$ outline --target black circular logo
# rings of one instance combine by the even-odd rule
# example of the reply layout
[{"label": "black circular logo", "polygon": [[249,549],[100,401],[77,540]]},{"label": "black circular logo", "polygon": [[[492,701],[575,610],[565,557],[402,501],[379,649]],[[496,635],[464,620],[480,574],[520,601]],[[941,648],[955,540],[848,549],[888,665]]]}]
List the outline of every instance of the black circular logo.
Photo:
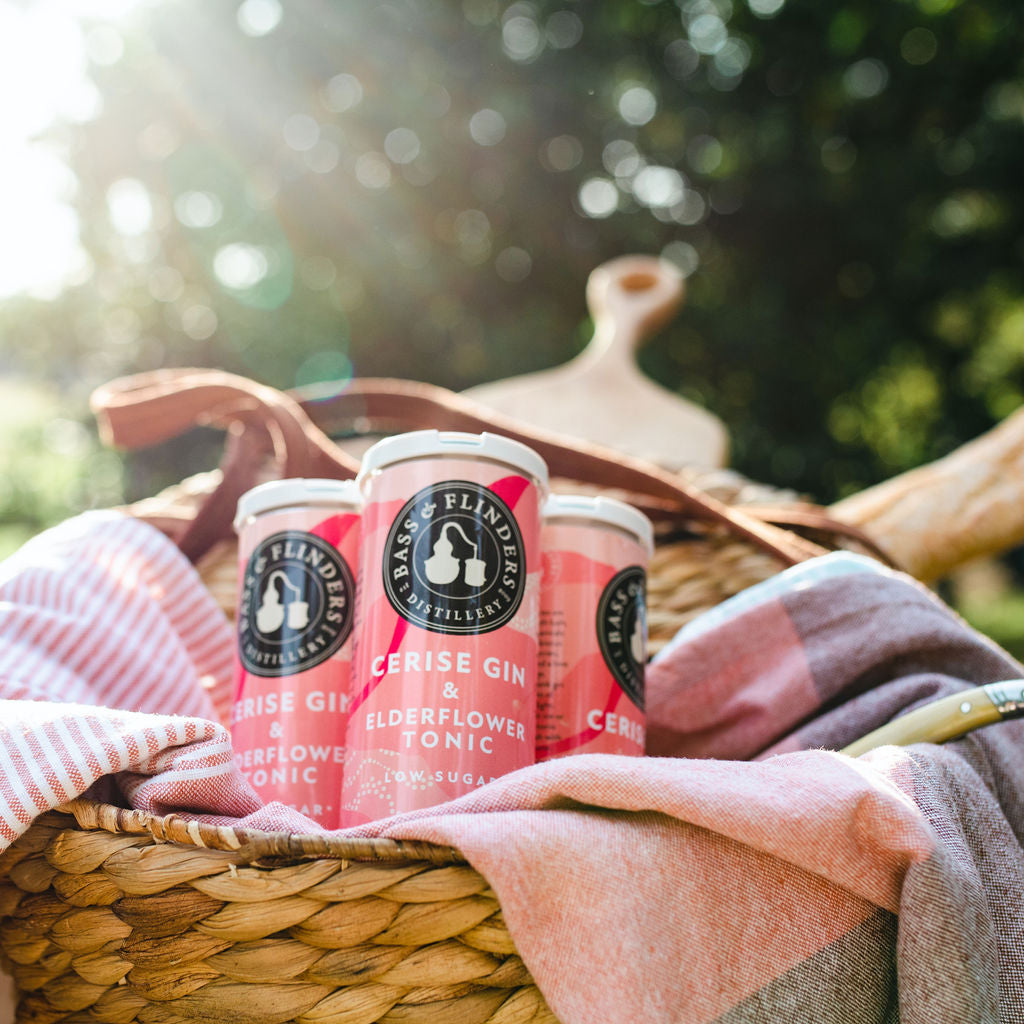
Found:
[{"label": "black circular logo", "polygon": [[599,602],[596,618],[596,628],[602,655],[610,671],[626,695],[640,710],[644,710],[644,666],[646,659],[646,605],[645,600],[646,578],[644,569],[639,566],[630,566],[618,572],[606,586]]},{"label": "black circular logo", "polygon": [[351,569],[333,546],[313,534],[295,530],[273,534],[257,545],[246,563],[241,589],[238,620],[239,652],[243,666],[252,674],[265,677],[280,677],[299,673],[320,664],[340,649],[352,630],[355,586]]},{"label": "black circular logo", "polygon": [[423,488],[406,503],[391,525],[384,549],[382,569],[386,596],[398,615],[427,631],[449,634],[480,634],[499,628],[513,618],[523,598],[526,580],[525,553],[521,533],[512,511],[494,492],[477,483],[453,479]]}]

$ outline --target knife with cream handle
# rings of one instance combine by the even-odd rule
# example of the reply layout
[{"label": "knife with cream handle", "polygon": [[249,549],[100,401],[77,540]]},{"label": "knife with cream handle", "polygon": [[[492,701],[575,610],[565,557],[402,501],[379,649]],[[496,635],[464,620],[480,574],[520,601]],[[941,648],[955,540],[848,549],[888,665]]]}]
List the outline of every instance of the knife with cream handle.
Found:
[{"label": "knife with cream handle", "polygon": [[990,683],[936,700],[895,719],[843,749],[842,753],[855,757],[884,745],[903,746],[920,742],[940,743],[960,737],[978,728],[1013,718],[1024,717],[1024,679],[1014,679]]}]

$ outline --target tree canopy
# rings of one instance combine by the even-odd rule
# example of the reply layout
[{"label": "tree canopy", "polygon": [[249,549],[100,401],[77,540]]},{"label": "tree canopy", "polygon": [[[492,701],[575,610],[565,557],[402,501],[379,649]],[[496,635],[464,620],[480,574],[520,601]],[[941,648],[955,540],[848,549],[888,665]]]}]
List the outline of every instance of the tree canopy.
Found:
[{"label": "tree canopy", "polygon": [[0,305],[0,348],[7,369],[45,380],[74,396],[119,373],[172,365],[216,365],[282,387],[359,375],[413,377],[455,389],[565,362],[590,337],[583,295],[588,272],[608,258],[630,252],[662,253],[689,274],[684,312],[643,352],[642,365],[656,380],[714,410],[730,427],[734,466],[759,481],[800,488],[823,502],[946,452],[1012,411],[1024,396],[1024,8],[1007,0],[907,0],[881,5],[859,0],[528,0],[387,0],[377,3],[163,0],[114,23],[85,23],[84,37],[101,103],[95,116],[51,129],[77,179],[75,203],[91,269],[53,300],[12,299]]}]

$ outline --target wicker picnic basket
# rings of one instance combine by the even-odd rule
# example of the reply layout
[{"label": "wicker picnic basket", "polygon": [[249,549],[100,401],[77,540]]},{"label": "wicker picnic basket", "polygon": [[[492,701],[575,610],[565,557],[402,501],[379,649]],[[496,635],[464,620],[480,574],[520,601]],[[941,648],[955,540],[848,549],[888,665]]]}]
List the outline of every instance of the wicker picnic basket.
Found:
[{"label": "wicker picnic basket", "polygon": [[[0,859],[0,949],[20,994],[18,1021],[36,1024],[167,1024],[232,1021],[242,1024],[435,1024],[523,1024],[555,1020],[515,949],[494,892],[457,850],[421,843],[280,834],[205,825],[173,815],[161,817],[80,798],[40,818]],[[234,604],[236,552],[229,523],[238,495],[260,479],[275,476],[351,476],[357,463],[327,436],[422,427],[503,432],[536,447],[564,485],[623,494],[647,509],[657,521],[658,550],[650,570],[650,626],[655,649],[688,619],[739,590],[836,543],[864,550],[871,542],[796,498],[721,470],[677,474],[593,447],[566,445],[440,389],[399,381],[357,381],[331,401],[305,401],[229,375],[204,371],[167,371],[116,382],[97,397],[98,415],[112,443],[143,448],[201,422],[223,427],[229,432],[223,469],[192,478],[129,510],[174,537],[229,614]]]},{"label": "wicker picnic basket", "polygon": [[[346,840],[218,827],[79,799],[40,818],[0,859],[0,948],[20,994],[18,1021],[116,1024],[236,1021],[240,1024],[368,1024],[377,1020],[394,1024],[522,1024],[555,1020],[515,949],[488,882],[452,848],[376,839]],[[223,469],[189,479],[130,510],[175,537],[229,615],[235,600],[236,549],[228,525],[237,495],[258,480],[275,475],[351,475],[355,464],[309,418],[331,432],[423,426],[501,430],[538,448],[566,485],[626,493],[658,517],[660,541],[650,576],[651,633],[656,647],[693,614],[823,547],[766,521],[772,515],[809,521],[818,541],[829,522],[796,499],[722,470],[683,477],[596,449],[582,451],[493,416],[456,395],[408,382],[359,381],[334,402],[305,402],[226,374],[179,370],[116,382],[98,397],[99,415],[112,442],[146,446],[198,422],[220,424],[230,433]],[[757,506],[756,517],[736,511],[745,504]]]}]

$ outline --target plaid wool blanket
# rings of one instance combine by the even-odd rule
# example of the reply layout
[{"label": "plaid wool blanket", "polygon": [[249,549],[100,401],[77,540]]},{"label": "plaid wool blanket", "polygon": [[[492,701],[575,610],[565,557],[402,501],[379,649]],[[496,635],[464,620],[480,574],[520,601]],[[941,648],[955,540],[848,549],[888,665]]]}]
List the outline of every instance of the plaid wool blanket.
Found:
[{"label": "plaid wool blanket", "polygon": [[[642,759],[583,754],[512,773],[449,804],[378,822],[354,832],[454,844],[492,884],[521,955],[562,1024],[614,1022],[1024,1022],[1024,798],[1024,725],[1007,721],[941,747],[882,748],[855,760],[834,751],[909,708],[970,686],[1024,675],[1024,668],[970,628],[920,584],[862,559],[838,554],[784,572],[689,625],[648,671],[649,755]],[[260,828],[317,831],[314,823],[280,804],[263,806],[235,767],[224,722],[230,693],[232,632],[183,557],[155,531],[126,517],[107,513],[82,516],[34,540],[0,568],[0,848],[17,838],[40,812],[85,792],[109,798],[114,788],[135,807]]]}]

